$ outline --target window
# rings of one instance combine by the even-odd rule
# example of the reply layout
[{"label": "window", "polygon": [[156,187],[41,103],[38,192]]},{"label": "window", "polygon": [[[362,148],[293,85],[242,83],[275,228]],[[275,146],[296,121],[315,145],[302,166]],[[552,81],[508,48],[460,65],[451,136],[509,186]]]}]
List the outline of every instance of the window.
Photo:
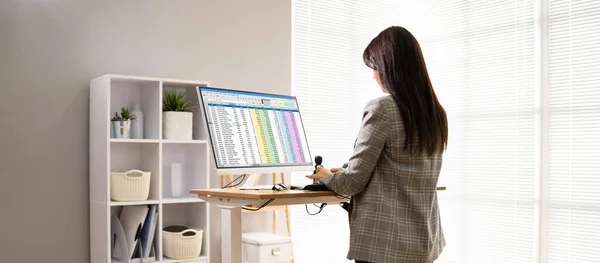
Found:
[{"label": "window", "polygon": [[533,245],[535,238],[535,214],[536,142],[539,138],[536,132],[536,59],[534,4],[531,0],[508,1],[446,1],[444,5],[438,0],[412,2],[419,8],[410,8],[412,15],[408,20],[399,22],[414,33],[422,46],[434,86],[449,115],[450,141],[439,183],[448,186],[449,191],[440,193],[440,203],[444,227],[448,244],[439,262],[533,262],[536,251]]},{"label": "window", "polygon": [[[386,1],[325,1],[295,0],[293,4],[293,94],[298,97],[313,155],[322,155],[327,167],[339,166],[349,158],[359,125],[362,108],[368,100],[380,94],[370,71],[362,62],[362,51],[375,35],[389,25],[402,25],[412,32],[421,44],[435,89],[449,115],[450,139],[439,184],[449,188],[439,196],[444,229],[448,244],[439,262],[578,262],[592,259],[600,248],[600,173],[600,55],[600,1],[537,0],[473,1],[410,0]],[[346,262],[347,243],[335,243],[341,238],[347,241],[348,234],[347,213],[340,208],[327,207],[319,216],[309,216],[303,207],[293,207],[292,220],[296,262]],[[302,174],[292,178],[296,182],[306,180]],[[309,206],[309,211],[316,212],[318,208]]]},{"label": "window", "polygon": [[[361,121],[362,106],[380,90],[374,81],[372,74],[362,63],[362,51],[372,38],[384,27],[392,23],[394,12],[388,9],[390,1],[312,1],[301,0],[293,2],[293,49],[293,94],[297,96],[302,115],[307,137],[312,155],[319,155],[323,157],[323,165],[330,167],[341,167],[352,153],[353,143]],[[320,209],[312,205],[292,207],[292,235],[294,239],[294,253],[296,262],[327,263],[347,262],[346,257],[348,243],[339,243],[338,240],[349,240],[348,213],[340,207],[328,206],[317,216],[311,216],[306,212],[315,213]],[[292,183],[309,183],[302,173],[292,176]]]},{"label": "window", "polygon": [[585,1],[549,0],[548,41],[549,92],[548,97],[549,112],[548,117],[549,133],[547,189],[548,207],[547,214],[548,252],[547,256],[548,262],[584,262],[597,261],[597,254],[600,249],[600,28],[600,1],[591,0]]}]

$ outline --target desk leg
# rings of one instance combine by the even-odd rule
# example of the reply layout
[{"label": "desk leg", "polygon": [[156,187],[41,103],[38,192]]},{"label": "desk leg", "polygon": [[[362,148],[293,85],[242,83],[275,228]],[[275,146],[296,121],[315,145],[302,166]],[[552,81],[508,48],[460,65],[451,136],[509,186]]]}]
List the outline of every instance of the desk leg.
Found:
[{"label": "desk leg", "polygon": [[222,222],[221,227],[221,251],[222,263],[242,263],[242,218],[241,207],[237,207],[221,206],[221,218]]}]

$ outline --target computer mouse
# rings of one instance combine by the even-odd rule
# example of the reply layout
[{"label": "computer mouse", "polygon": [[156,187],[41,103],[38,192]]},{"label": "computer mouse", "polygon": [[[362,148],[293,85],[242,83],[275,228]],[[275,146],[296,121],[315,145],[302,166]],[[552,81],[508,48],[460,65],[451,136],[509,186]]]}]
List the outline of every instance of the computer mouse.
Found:
[{"label": "computer mouse", "polygon": [[289,188],[285,185],[281,183],[278,183],[273,186],[272,190],[279,191],[283,191],[288,189]]}]

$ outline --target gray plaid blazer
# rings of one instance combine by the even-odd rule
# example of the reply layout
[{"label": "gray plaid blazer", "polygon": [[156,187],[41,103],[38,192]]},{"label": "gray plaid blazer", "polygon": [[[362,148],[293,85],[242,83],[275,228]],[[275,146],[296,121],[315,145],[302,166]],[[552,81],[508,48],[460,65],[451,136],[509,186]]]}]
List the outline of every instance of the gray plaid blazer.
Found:
[{"label": "gray plaid blazer", "polygon": [[428,157],[411,157],[404,149],[404,127],[397,107],[390,94],[369,101],[364,110],[362,125],[356,140],[353,153],[345,170],[337,172],[321,180],[327,187],[338,194],[352,198],[349,211],[350,225],[350,244],[347,259],[379,263],[431,263],[437,259],[445,246],[445,240],[440,221],[436,189],[442,163],[442,156]]}]

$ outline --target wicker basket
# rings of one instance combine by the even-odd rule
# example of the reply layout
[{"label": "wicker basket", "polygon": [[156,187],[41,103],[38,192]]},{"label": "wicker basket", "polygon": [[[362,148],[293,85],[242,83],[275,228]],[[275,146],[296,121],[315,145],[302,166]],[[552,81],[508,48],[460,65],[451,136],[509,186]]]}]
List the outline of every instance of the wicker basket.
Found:
[{"label": "wicker basket", "polygon": [[195,228],[179,225],[165,226],[162,231],[163,245],[163,255],[169,258],[181,260],[182,259],[187,259],[199,257],[201,253],[203,236],[203,230]]},{"label": "wicker basket", "polygon": [[111,200],[118,201],[142,201],[148,199],[150,189],[151,173],[138,170],[116,170],[111,172]]}]

